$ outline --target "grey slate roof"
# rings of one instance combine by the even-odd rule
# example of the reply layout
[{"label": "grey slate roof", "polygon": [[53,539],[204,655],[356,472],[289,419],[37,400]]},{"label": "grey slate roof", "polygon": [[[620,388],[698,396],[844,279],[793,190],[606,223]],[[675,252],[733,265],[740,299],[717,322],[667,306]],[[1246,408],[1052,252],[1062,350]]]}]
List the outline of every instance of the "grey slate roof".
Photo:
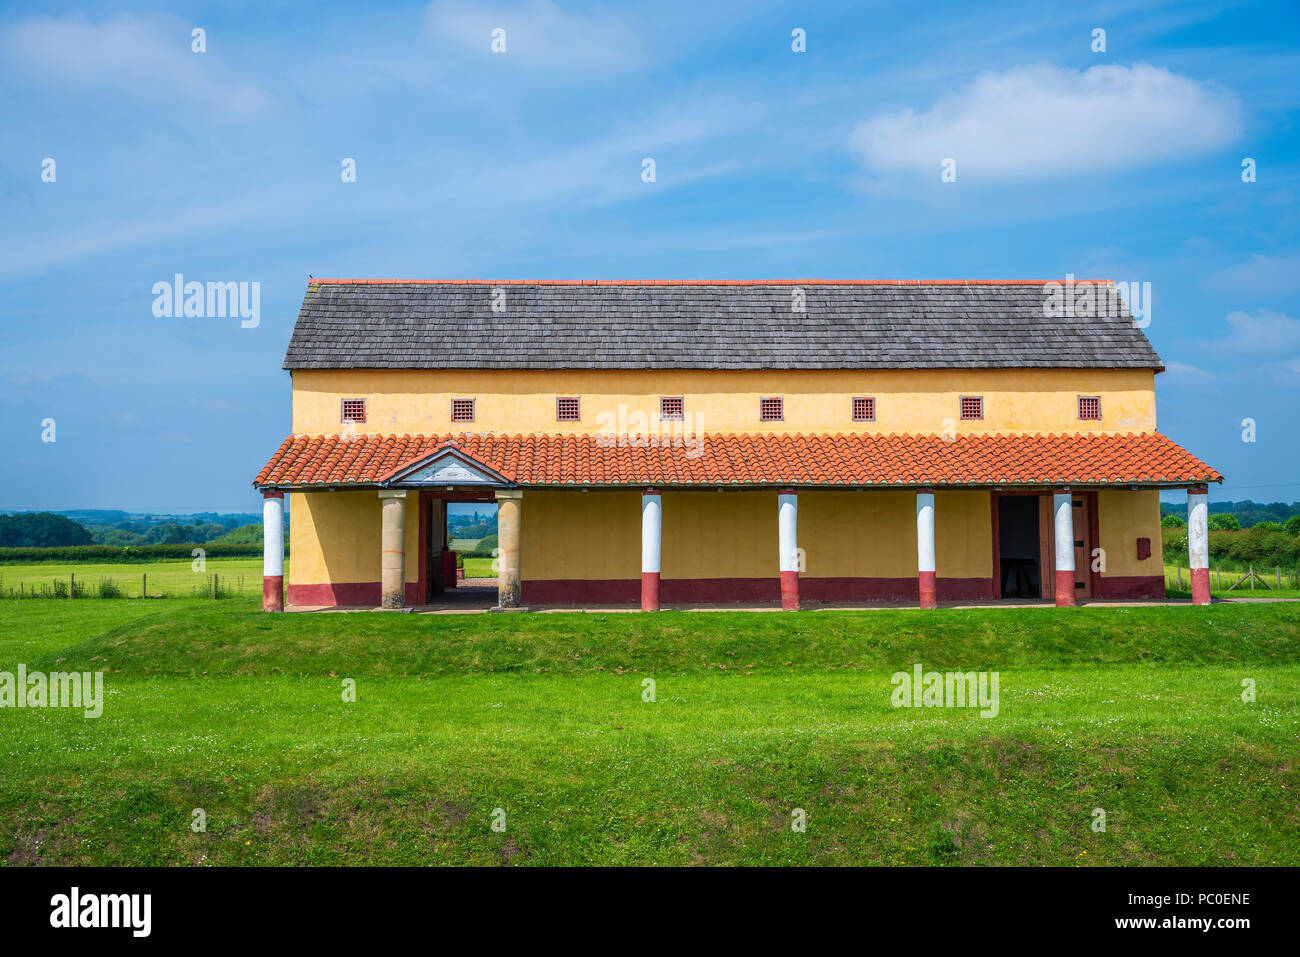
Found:
[{"label": "grey slate roof", "polygon": [[[379,368],[440,369],[761,369],[992,368],[1163,368],[1163,363],[1121,302],[1120,314],[1107,318],[1045,318],[1043,283],[912,284],[831,282],[627,284],[310,281],[283,364],[286,369]],[[806,295],[806,312],[791,311],[796,287]],[[504,292],[505,311],[493,312],[493,289]]]}]

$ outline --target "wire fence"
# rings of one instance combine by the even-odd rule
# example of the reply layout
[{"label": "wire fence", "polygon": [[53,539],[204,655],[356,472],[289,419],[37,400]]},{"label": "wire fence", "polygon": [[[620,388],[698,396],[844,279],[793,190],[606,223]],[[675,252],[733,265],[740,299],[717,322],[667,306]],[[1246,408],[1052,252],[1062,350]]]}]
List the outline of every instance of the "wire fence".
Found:
[{"label": "wire fence", "polygon": [[[1300,591],[1300,570],[1275,566],[1269,569],[1246,564],[1242,569],[1211,567],[1210,572],[1211,592],[1236,595]],[[1164,571],[1166,590],[1187,591],[1191,590],[1191,571],[1189,567],[1176,565],[1172,566],[1166,565]]]},{"label": "wire fence", "polygon": [[137,576],[79,575],[54,576],[49,579],[33,580],[26,576],[15,584],[6,583],[0,573],[0,598],[18,599],[98,599],[151,598],[205,598],[217,600],[260,594],[262,583],[260,576],[254,581],[247,581],[245,575],[212,573],[194,576],[199,580],[186,584],[179,584],[156,575],[154,581],[150,582],[148,572]]}]

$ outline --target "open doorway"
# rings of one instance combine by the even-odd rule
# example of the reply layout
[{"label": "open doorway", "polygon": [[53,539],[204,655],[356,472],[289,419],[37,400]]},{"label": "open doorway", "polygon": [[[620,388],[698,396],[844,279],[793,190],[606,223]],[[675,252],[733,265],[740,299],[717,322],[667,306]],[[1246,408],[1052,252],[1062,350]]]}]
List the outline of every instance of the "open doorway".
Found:
[{"label": "open doorway", "polygon": [[1034,495],[1005,495],[996,495],[1000,596],[1006,598],[1039,598],[1043,596],[1042,582],[1043,578],[1039,497]]},{"label": "open doorway", "polygon": [[494,498],[484,498],[480,493],[448,491],[444,492],[423,492],[421,537],[424,553],[424,603],[439,604],[451,601],[458,603],[484,596],[495,596],[497,584],[493,564],[494,551],[497,547],[497,506]]},{"label": "open doorway", "polygon": [[497,503],[493,500],[447,501],[445,536],[448,550],[458,555],[460,560],[459,587],[496,587],[496,574],[493,563],[498,545],[497,530]]}]

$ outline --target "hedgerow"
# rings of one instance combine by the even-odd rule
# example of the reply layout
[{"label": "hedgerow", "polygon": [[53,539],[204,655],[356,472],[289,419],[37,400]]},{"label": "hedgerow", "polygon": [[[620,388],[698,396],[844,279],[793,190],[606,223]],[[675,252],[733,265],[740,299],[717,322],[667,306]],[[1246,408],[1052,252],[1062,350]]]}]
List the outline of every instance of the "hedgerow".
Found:
[{"label": "hedgerow", "polygon": [[195,549],[201,549],[205,558],[240,557],[254,557],[263,555],[262,544],[205,544],[181,543],[134,546],[87,545],[44,547],[16,547],[0,548],[0,562],[79,562],[149,562],[168,558],[191,559]]}]

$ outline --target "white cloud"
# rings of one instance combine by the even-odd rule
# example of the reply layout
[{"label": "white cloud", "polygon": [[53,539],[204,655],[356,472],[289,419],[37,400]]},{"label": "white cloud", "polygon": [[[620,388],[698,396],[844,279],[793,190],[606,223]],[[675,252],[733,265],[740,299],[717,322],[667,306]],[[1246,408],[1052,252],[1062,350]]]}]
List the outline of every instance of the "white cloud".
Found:
[{"label": "white cloud", "polygon": [[1290,318],[1286,315],[1268,310],[1261,310],[1253,316],[1241,310],[1227,313],[1226,321],[1232,328],[1232,333],[1228,341],[1231,346],[1242,351],[1275,353],[1300,348],[1300,320]]},{"label": "white cloud", "polygon": [[849,145],[868,171],[878,174],[911,171],[939,181],[940,163],[946,158],[956,159],[958,179],[1050,179],[1083,172],[1110,172],[1181,158],[1223,146],[1238,136],[1242,125],[1235,97],[1161,68],[1142,63],[1133,66],[1099,65],[1080,72],[1044,64],[979,74],[967,88],[941,98],[931,109],[918,113],[910,109],[882,115],[856,125]]},{"label": "white cloud", "polygon": [[1206,281],[1211,287],[1235,292],[1264,293],[1270,294],[1300,292],[1300,252],[1291,252],[1276,256],[1254,255],[1249,261],[1220,269],[1210,274]]},{"label": "white cloud", "polygon": [[31,19],[16,23],[0,34],[0,49],[12,67],[43,88],[83,91],[125,92],[142,98],[195,100],[229,114],[238,115],[256,111],[266,102],[260,87],[231,72],[218,52],[221,36],[209,34],[206,53],[191,52],[191,25],[172,17],[143,17],[120,13],[95,24],[82,17]]},{"label": "white cloud", "polygon": [[1214,380],[1215,376],[1211,373],[1198,367],[1175,360],[1166,359],[1165,364],[1165,372],[1161,377],[1161,381],[1168,384],[1190,386],[1206,385]]},{"label": "white cloud", "polygon": [[[462,0],[435,0],[427,9],[428,27],[436,39],[450,41],[455,48],[487,57],[499,58],[503,65],[516,65],[555,72],[612,71],[638,68],[647,61],[643,31],[619,17],[602,12],[580,13],[563,10],[550,0],[532,0],[528,3],[483,5]],[[493,29],[505,30],[505,53],[494,53],[491,47]]]}]

